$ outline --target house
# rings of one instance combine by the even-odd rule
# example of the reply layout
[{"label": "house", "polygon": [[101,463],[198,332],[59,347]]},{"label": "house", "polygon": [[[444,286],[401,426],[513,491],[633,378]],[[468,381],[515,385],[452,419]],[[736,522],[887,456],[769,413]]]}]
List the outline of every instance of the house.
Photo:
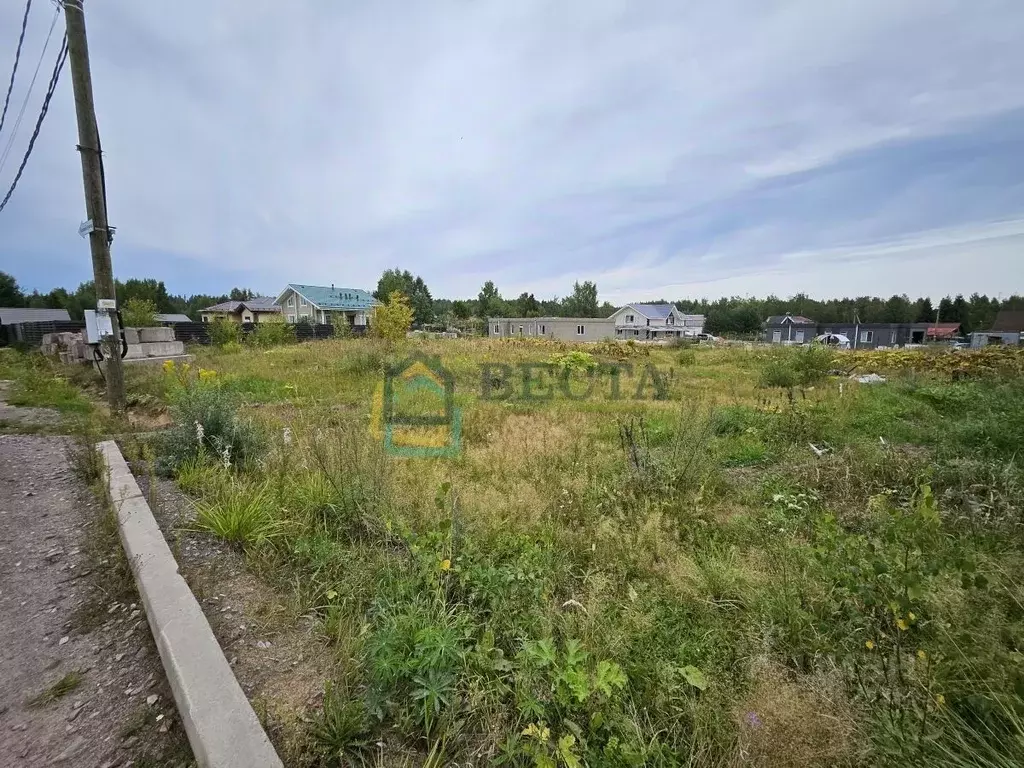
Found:
[{"label": "house", "polygon": [[970,348],[979,348],[991,345],[1009,345],[1018,346],[1024,342],[1024,311],[1016,310],[1000,310],[990,330],[970,333]]},{"label": "house", "polygon": [[526,337],[555,339],[564,341],[595,342],[615,338],[615,325],[612,318],[527,317],[525,318],[488,318],[488,335],[499,338]]},{"label": "house", "polygon": [[[798,315],[785,314],[769,316],[764,323],[763,340],[767,342],[778,344],[799,344],[811,341],[818,333],[818,327],[814,320]],[[825,333],[830,331],[821,331]]]},{"label": "house", "polygon": [[356,328],[365,328],[374,308],[380,304],[370,293],[361,289],[319,286],[299,284],[289,284],[276,299],[276,303],[282,308],[287,321],[293,323],[303,321],[316,324],[330,324],[337,318],[344,318],[348,323]]},{"label": "house", "polygon": [[72,322],[67,309],[31,308],[0,308],[0,325],[5,326],[41,322]]},{"label": "house", "polygon": [[223,320],[241,323],[255,323],[279,320],[282,312],[281,306],[277,305],[272,297],[256,297],[251,299],[240,301],[235,300],[223,302],[204,309],[199,312],[202,322],[206,323],[216,320]]},{"label": "house", "polygon": [[612,314],[611,319],[615,322],[615,339],[644,341],[664,340],[683,337],[695,337],[703,332],[704,315],[684,315],[671,303],[655,303],[653,304],[627,304]]}]

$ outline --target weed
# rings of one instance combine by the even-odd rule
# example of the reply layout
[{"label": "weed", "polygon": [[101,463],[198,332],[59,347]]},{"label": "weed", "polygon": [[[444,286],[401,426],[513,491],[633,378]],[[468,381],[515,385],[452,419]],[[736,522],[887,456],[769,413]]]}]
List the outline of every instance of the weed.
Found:
[{"label": "weed", "polygon": [[58,700],[79,688],[84,679],[82,671],[75,670],[66,674],[42,692],[27,702],[26,706],[33,708],[41,707]]},{"label": "weed", "polygon": [[350,764],[349,760],[365,752],[371,744],[369,737],[369,724],[364,704],[359,698],[350,696],[329,683],[325,687],[322,707],[310,725],[309,732],[315,744],[314,748],[325,766],[344,766]]},{"label": "weed", "polygon": [[210,532],[230,542],[250,547],[285,533],[285,524],[274,513],[274,497],[270,483],[266,481],[250,483],[226,477],[215,489],[196,504],[196,523],[199,528]]}]

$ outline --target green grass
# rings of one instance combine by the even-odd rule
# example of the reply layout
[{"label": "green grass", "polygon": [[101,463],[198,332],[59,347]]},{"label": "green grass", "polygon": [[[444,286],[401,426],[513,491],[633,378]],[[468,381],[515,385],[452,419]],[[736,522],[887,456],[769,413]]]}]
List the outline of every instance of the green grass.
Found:
[{"label": "green grass", "polygon": [[16,406],[53,408],[66,414],[87,415],[92,411],[91,403],[76,386],[68,380],[69,371],[36,353],[28,354],[5,348],[0,350],[0,379],[12,380],[15,384],[6,397],[8,404]]},{"label": "green grass", "polygon": [[[243,467],[220,468],[216,451],[197,451],[177,467],[177,479],[197,500],[199,526],[244,547],[252,568],[291,600],[297,616],[314,616],[326,648],[327,694],[306,728],[307,759],[338,765],[370,759],[365,745],[383,742],[383,765],[438,764],[724,766],[751,760],[760,765],[1014,764],[1020,745],[1024,595],[1014,576],[1024,564],[1024,482],[1018,454],[1024,429],[1024,387],[1014,379],[951,380],[938,374],[895,376],[885,385],[861,386],[824,375],[832,360],[817,353],[717,348],[625,350],[634,366],[652,362],[671,370],[667,400],[633,400],[636,378],[617,401],[605,386],[590,400],[484,401],[478,363],[569,360],[567,345],[463,340],[382,346],[373,340],[345,340],[239,352],[199,351],[199,365],[214,370],[225,393],[223,423],[252,418],[263,450]],[[382,451],[373,400],[385,367],[414,350],[438,356],[454,376],[464,425],[462,454],[452,459],[397,459]],[[763,386],[765,369],[777,369],[791,386]],[[586,353],[607,364],[616,348],[590,347]],[[183,441],[194,441],[194,426],[179,425]]]}]

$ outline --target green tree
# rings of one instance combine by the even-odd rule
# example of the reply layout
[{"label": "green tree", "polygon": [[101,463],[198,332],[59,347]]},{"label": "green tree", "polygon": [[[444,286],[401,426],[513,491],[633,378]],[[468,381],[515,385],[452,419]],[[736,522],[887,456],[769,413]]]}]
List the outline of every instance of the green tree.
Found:
[{"label": "green tree", "polygon": [[435,316],[433,299],[425,282],[420,276],[414,276],[407,270],[402,271],[396,268],[385,270],[378,282],[374,297],[383,302],[396,290],[406,296],[414,312],[414,321],[419,324],[429,323],[433,321]]},{"label": "green tree", "polygon": [[493,282],[489,280],[486,281],[478,295],[478,317],[485,318],[496,316],[501,316],[503,308],[503,300]]},{"label": "green tree", "polygon": [[243,288],[233,287],[229,294],[229,300],[234,301],[247,301],[256,297],[259,295],[254,291],[247,288]]},{"label": "green tree", "polygon": [[540,315],[540,304],[532,293],[523,292],[516,301],[516,308],[515,315],[525,317],[536,317]]},{"label": "green tree", "polygon": [[574,282],[572,295],[566,298],[566,316],[573,317],[598,317],[597,285],[589,280],[582,283]]},{"label": "green tree", "polygon": [[460,320],[464,320],[469,319],[472,315],[472,310],[468,302],[460,300],[456,300],[452,304],[451,310],[454,317]]},{"label": "green tree", "polygon": [[25,298],[17,282],[13,276],[5,272],[0,272],[0,306],[12,308],[24,306]]},{"label": "green tree", "polygon": [[371,328],[374,335],[391,342],[398,341],[404,339],[411,326],[414,316],[413,310],[408,298],[398,290],[392,292],[384,303],[376,307],[373,314]]}]

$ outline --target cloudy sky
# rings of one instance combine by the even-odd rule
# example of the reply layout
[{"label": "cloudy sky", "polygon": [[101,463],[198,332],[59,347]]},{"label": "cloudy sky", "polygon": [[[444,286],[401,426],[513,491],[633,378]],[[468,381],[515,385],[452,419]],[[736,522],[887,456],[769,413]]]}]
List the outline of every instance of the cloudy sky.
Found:
[{"label": "cloudy sky", "polygon": [[[172,292],[223,292],[238,284],[274,293],[289,281],[373,288],[382,269],[396,265],[422,275],[436,296],[473,296],[488,278],[505,294],[565,295],[574,280],[593,279],[607,301],[806,292],[817,296],[1024,292],[1024,5],[1018,0],[691,0],[378,0],[368,3],[327,0],[178,0],[174,3],[86,0],[95,93],[104,148],[117,275],[162,278]],[[0,215],[0,266],[28,288],[70,287],[91,276],[88,246],[75,232],[85,216],[70,81],[66,70],[33,156],[11,204]],[[24,150],[64,24],[60,21],[0,181],[5,193]],[[35,0],[13,110],[19,107],[51,20],[52,4]],[[20,0],[0,2],[0,78],[6,84],[22,9]],[[11,117],[0,138],[1,152],[11,131]]]}]

